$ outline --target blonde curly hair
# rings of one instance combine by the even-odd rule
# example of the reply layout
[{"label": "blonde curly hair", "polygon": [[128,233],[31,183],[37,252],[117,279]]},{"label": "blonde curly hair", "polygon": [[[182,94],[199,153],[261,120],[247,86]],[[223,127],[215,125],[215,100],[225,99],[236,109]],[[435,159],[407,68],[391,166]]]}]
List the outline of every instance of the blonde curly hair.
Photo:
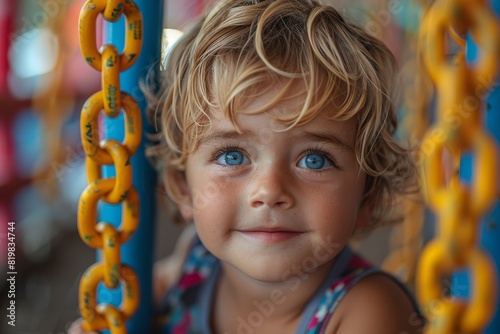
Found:
[{"label": "blonde curly hair", "polygon": [[[297,80],[305,87],[303,103],[298,111],[275,117],[289,128],[306,123],[327,107],[334,104],[336,111],[330,119],[340,121],[355,117],[357,121],[355,151],[358,162],[367,175],[364,200],[374,200],[376,204],[371,227],[387,220],[396,198],[408,191],[410,185],[415,184],[415,165],[408,149],[401,146],[393,137],[397,128],[396,103],[398,95],[397,64],[390,50],[380,41],[363,30],[360,26],[346,21],[334,7],[309,0],[221,0],[204,16],[198,19],[175,45],[169,54],[166,69],[162,72],[161,85],[157,94],[149,94],[152,122],[161,129],[159,143],[150,149],[150,154],[164,166],[167,194],[176,203],[179,197],[173,178],[184,173],[187,158],[197,147],[210,120],[208,111],[218,106],[237,128],[236,116],[241,106],[257,98],[279,82],[283,88],[271,104],[277,103]],[[268,104],[256,113],[272,106]]]}]

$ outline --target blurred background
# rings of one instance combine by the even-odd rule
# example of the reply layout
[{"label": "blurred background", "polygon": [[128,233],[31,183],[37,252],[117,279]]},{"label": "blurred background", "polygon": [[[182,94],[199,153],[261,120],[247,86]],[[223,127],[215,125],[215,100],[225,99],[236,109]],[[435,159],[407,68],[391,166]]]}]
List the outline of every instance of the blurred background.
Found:
[{"label": "blurred background", "polygon": [[[82,105],[89,96],[100,89],[100,73],[88,66],[80,53],[78,37],[78,15],[85,1],[78,0],[0,0],[0,289],[0,309],[5,310],[8,302],[5,276],[7,272],[6,233],[10,221],[15,222],[16,247],[16,328],[9,326],[1,314],[0,333],[65,333],[70,323],[79,316],[77,290],[81,275],[94,261],[96,252],[81,241],[76,228],[76,217],[79,198],[87,183],[84,166],[84,153],[81,146],[79,118]],[[427,124],[424,110],[432,97],[431,83],[419,71],[416,36],[425,1],[413,0],[342,0],[332,2],[346,15],[386,42],[395,54],[400,66],[404,93],[399,114],[402,125],[398,134],[402,141],[414,142],[422,133]],[[424,211],[417,197],[409,204],[402,204],[400,210],[407,219],[397,226],[381,228],[368,238],[355,243],[368,258],[377,264],[385,266],[408,282],[412,282],[414,265],[425,235],[430,235],[431,224],[424,224]],[[169,46],[190,20],[202,10],[205,0],[165,0],[163,28],[175,29],[168,34]],[[169,253],[181,228],[167,220],[164,205],[164,192],[158,188],[155,192],[159,203],[156,223],[155,258],[160,258]],[[406,246],[405,258],[396,250]],[[102,22],[96,28],[102,30]]]}]

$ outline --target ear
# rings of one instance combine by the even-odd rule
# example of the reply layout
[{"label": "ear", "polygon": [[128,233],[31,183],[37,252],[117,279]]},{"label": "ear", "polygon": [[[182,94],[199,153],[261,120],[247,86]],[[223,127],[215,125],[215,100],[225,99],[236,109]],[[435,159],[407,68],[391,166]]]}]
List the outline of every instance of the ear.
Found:
[{"label": "ear", "polygon": [[193,221],[193,200],[189,186],[186,177],[185,173],[180,171],[175,171],[170,173],[169,172],[167,183],[170,187],[172,198],[177,205],[181,214],[183,218],[186,222]]}]

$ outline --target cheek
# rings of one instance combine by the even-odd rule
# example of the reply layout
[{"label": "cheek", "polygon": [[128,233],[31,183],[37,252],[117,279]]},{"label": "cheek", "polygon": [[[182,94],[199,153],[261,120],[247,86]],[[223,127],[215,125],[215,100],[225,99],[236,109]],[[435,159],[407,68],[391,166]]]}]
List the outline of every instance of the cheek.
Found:
[{"label": "cheek", "polygon": [[307,207],[311,215],[317,218],[315,220],[322,226],[318,226],[326,232],[338,233],[343,234],[344,232],[349,233],[356,221],[359,204],[355,197],[351,195],[353,193],[331,192],[327,192],[317,193],[314,195],[311,194],[310,200],[306,207]]},{"label": "cheek", "polygon": [[206,247],[214,254],[218,254],[219,247],[222,241],[229,237],[228,233],[234,225],[237,209],[237,188],[228,184],[222,180],[216,179],[218,178],[198,176],[197,188],[193,188],[193,205],[194,209],[193,216],[197,231],[200,238]]},{"label": "cheek", "polygon": [[205,175],[201,174],[194,178],[192,184],[193,206],[196,215],[205,220],[209,217],[217,216],[217,215],[221,216],[233,206],[238,193],[238,189],[236,186],[228,184],[223,177],[215,177],[211,175]]},{"label": "cheek", "polygon": [[204,174],[204,173],[200,171],[194,175],[190,179],[191,192],[193,201],[193,205],[196,210],[204,210],[209,203],[221,193],[221,187],[219,183],[208,175]]}]

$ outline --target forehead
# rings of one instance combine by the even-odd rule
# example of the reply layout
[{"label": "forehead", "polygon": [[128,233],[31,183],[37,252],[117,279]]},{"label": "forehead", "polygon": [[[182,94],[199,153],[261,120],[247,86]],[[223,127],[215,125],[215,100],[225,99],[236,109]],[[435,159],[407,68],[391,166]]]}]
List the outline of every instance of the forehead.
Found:
[{"label": "forehead", "polygon": [[296,113],[301,104],[298,99],[284,100],[278,101],[273,107],[266,110],[255,113],[251,111],[266,104],[266,99],[250,102],[245,108],[236,114],[234,120],[228,117],[220,110],[212,110],[210,114],[211,121],[209,126],[205,129],[203,136],[206,141],[209,138],[231,139],[248,138],[260,143],[265,142],[269,142],[276,138],[286,136],[290,141],[313,137],[334,139],[340,143],[353,150],[356,138],[356,121],[353,117],[347,120],[333,120],[331,115],[335,113],[329,107],[322,110],[315,116],[303,124],[292,126],[285,124],[278,119],[289,113]]},{"label": "forehead", "polygon": [[[308,120],[321,113],[333,119],[339,118],[346,119],[351,118],[355,113],[346,116],[343,110],[339,114],[339,110],[345,98],[345,89],[340,87],[334,92],[329,94],[324,91],[321,84],[317,86],[311,86],[311,82],[307,82],[310,78],[278,78],[270,76],[268,78],[260,81],[256,85],[252,85],[241,90],[232,96],[232,100],[228,99],[227,90],[215,89],[212,93],[212,106],[215,107],[209,114],[219,114],[221,111],[226,114],[255,114],[261,112],[268,112],[277,119],[289,124],[296,123],[300,124],[302,118]],[[221,85],[222,80],[218,85],[214,83],[215,86]]]}]

